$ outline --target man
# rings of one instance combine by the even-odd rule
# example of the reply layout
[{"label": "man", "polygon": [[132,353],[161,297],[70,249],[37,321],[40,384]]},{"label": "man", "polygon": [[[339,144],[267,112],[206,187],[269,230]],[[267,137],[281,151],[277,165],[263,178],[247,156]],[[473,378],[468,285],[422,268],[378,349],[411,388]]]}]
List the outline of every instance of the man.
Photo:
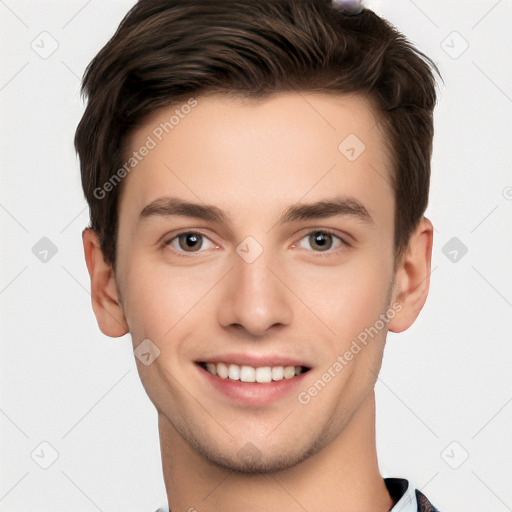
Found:
[{"label": "man", "polygon": [[375,442],[375,384],[381,364],[387,331],[402,332],[414,322],[428,295],[433,226],[423,215],[427,207],[433,130],[432,114],[436,99],[433,64],[386,22],[371,12],[321,0],[206,1],[141,0],[130,10],[116,33],[89,65],[82,85],[89,102],[74,139],[81,163],[83,189],[90,206],[91,226],[82,233],[94,311],[102,333],[115,337],[131,333],[140,379],[158,412],[163,472],[171,512],[300,511],[436,511],[424,496],[402,479],[383,479],[379,472]]}]

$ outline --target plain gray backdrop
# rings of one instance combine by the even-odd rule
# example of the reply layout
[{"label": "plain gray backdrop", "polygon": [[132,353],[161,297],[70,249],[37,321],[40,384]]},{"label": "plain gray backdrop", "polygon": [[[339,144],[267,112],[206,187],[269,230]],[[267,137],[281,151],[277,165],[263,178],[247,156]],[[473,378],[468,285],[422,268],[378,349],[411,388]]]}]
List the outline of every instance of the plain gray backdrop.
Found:
[{"label": "plain gray backdrop", "polygon": [[[53,1],[0,0],[1,34],[0,100],[1,138],[0,224],[2,231],[0,278],[1,345],[0,430],[0,512],[151,512],[167,502],[161,473],[156,411],[140,385],[129,336],[111,340],[100,333],[91,309],[88,278],[81,242],[81,231],[88,223],[88,211],[82,193],[72,137],[84,109],[79,94],[80,79],[87,64],[111,36],[134,1],[67,0]],[[511,341],[512,297],[512,0],[451,1],[441,0],[367,0],[366,5],[388,19],[438,64],[443,76],[437,110],[430,204],[426,214],[436,226],[430,296],[416,323],[405,334],[389,335],[382,372],[377,385],[378,414],[377,435],[382,474],[407,478],[445,512],[512,512],[512,346]]]}]

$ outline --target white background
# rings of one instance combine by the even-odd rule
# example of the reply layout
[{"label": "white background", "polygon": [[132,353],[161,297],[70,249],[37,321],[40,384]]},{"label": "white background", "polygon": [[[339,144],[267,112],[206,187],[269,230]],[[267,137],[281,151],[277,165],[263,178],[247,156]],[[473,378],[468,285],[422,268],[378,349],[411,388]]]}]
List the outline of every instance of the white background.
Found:
[{"label": "white background", "polygon": [[[166,501],[161,471],[156,412],[140,384],[128,336],[114,340],[100,334],[90,304],[88,276],[82,254],[81,231],[89,221],[81,190],[72,137],[84,109],[78,93],[83,69],[110,37],[133,1],[67,0],[54,1],[0,0],[1,67],[0,72],[1,165],[0,220],[2,231],[0,278],[1,352],[0,424],[1,444],[0,512],[81,512],[98,511],[152,512]],[[512,296],[512,0],[450,1],[442,0],[367,1],[367,5],[392,22],[439,65],[443,78],[437,115],[430,205],[427,214],[436,227],[430,297],[416,324],[403,334],[389,336],[382,373],[377,385],[378,411],[378,447],[383,475],[407,477],[444,512],[504,512],[512,510],[512,346],[511,342]],[[57,253],[43,264],[31,249],[45,236],[57,247]],[[456,236],[468,251],[454,263],[442,250]],[[50,48],[53,39],[59,44],[54,54],[43,60],[30,45]],[[39,466],[50,463],[54,449],[59,456],[47,470]]]}]

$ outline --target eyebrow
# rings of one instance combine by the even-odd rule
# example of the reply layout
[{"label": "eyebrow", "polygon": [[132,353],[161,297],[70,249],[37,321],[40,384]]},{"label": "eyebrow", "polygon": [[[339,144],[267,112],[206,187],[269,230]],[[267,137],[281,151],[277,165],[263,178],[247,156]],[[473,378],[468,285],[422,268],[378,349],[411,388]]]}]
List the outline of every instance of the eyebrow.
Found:
[{"label": "eyebrow", "polygon": [[342,197],[338,197],[328,200],[323,200],[318,202],[306,204],[297,204],[290,207],[283,212],[279,221],[281,224],[289,222],[336,216],[352,216],[368,224],[373,223],[373,219],[365,206],[355,199]]},{"label": "eyebrow", "polygon": [[[332,199],[328,199],[312,203],[298,203],[287,208],[281,215],[276,224],[281,224],[304,220],[317,219],[336,216],[350,216],[369,224],[374,222],[369,212],[364,205],[354,198],[344,197],[336,197]],[[189,202],[175,197],[166,197],[154,200],[143,208],[139,216],[139,221],[151,217],[185,216],[226,225],[230,223],[231,217],[228,213],[213,205]]]},{"label": "eyebrow", "polygon": [[225,212],[216,206],[189,202],[178,198],[167,197],[165,198],[160,198],[150,203],[144,207],[139,216],[139,220],[154,216],[165,216],[163,217],[178,215],[192,217],[206,221],[216,222],[227,225],[230,221],[230,216]]}]

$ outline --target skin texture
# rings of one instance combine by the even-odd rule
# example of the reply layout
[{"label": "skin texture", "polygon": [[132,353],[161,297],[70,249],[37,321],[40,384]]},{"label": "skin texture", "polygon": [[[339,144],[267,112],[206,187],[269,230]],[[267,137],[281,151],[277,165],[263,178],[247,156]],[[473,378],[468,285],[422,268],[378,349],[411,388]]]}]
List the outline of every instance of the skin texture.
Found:
[{"label": "skin texture", "polygon": [[[374,386],[381,364],[387,330],[402,332],[414,322],[428,294],[433,227],[424,217],[410,238],[409,246],[395,272],[393,245],[394,194],[388,182],[391,166],[376,116],[367,100],[359,96],[287,93],[256,101],[244,101],[224,96],[199,97],[197,106],[159,142],[124,180],[120,203],[116,272],[104,263],[96,234],[87,228],[82,236],[91,283],[93,307],[101,332],[114,337],[131,332],[134,349],[147,338],[159,349],[160,354],[149,366],[136,359],[142,384],[158,411],[163,470],[171,511],[226,511],[318,511],[322,510],[389,511],[393,504],[378,470],[375,442],[375,409]],[[197,366],[196,361],[219,361],[219,354],[289,357],[310,368],[293,390],[266,404],[240,403],[225,396],[208,383],[209,375]],[[366,207],[370,221],[349,214],[279,223],[282,212],[291,206],[336,198],[350,198]],[[228,224],[185,216],[153,215],[140,218],[141,211],[152,201],[172,196],[186,201],[217,206],[229,217]],[[306,392],[348,350],[359,334],[388,313],[389,321],[306,405],[298,400],[298,392]],[[131,149],[141,148],[154,129],[173,114],[175,106],[156,111],[132,134]],[[337,147],[351,133],[366,145],[361,155],[352,162]],[[242,258],[236,248],[250,235],[263,251],[251,264]],[[192,253],[177,235],[187,231],[205,236]],[[334,233],[323,250],[309,235],[325,229]],[[258,246],[253,243],[246,247],[253,256]]]}]

